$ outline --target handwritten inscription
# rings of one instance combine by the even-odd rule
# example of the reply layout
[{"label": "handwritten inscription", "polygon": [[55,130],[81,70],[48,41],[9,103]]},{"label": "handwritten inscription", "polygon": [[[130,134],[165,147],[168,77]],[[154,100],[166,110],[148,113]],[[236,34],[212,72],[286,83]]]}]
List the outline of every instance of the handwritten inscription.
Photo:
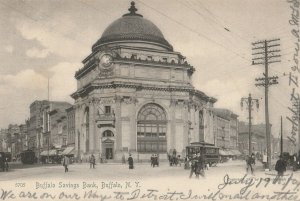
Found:
[{"label": "handwritten inscription", "polygon": [[148,188],[142,189],[138,182],[127,182],[128,189],[124,188],[119,190],[115,189],[105,189],[107,190],[96,189],[77,191],[60,191],[53,193],[42,190],[32,191],[16,191],[1,189],[0,194],[0,200],[79,200],[95,200],[99,201],[122,200],[166,200],[170,201],[181,200],[210,200],[214,201],[221,200],[291,200],[300,201],[299,193],[300,191],[300,181],[296,179],[294,175],[291,174],[283,178],[275,176],[267,177],[263,178],[246,175],[240,178],[234,178],[227,174],[223,178],[221,183],[215,186],[215,189],[204,189],[204,185],[199,184],[203,190],[187,189],[182,190],[174,189]]},{"label": "handwritten inscription", "polygon": [[300,94],[297,92],[298,86],[299,88],[298,79],[300,71],[299,66],[299,44],[300,40],[299,27],[299,13],[300,1],[298,0],[286,0],[289,4],[291,13],[290,15],[289,24],[291,27],[291,32],[293,39],[294,48],[294,52],[292,56],[292,60],[289,75],[289,85],[291,88],[290,99],[291,103],[291,107],[287,107],[292,113],[291,115],[286,117],[289,121],[291,123],[291,127],[290,134],[287,138],[296,146],[297,135],[298,127],[299,110],[300,98]]}]

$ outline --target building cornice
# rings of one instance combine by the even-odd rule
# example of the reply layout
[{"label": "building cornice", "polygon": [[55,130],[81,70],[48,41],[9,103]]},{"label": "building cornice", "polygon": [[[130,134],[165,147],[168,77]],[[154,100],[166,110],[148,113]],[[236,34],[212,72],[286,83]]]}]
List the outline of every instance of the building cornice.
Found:
[{"label": "building cornice", "polygon": [[198,90],[196,90],[191,86],[192,87],[172,86],[155,85],[147,84],[139,84],[135,83],[118,81],[119,82],[113,81],[112,82],[102,83],[90,83],[75,92],[75,93],[71,94],[71,97],[76,100],[80,97],[86,96],[88,94],[92,91],[96,89],[115,88],[133,88],[137,91],[146,90],[165,91],[169,91],[169,92],[173,91],[184,92],[188,92],[205,101],[214,103],[218,100],[216,99],[208,96],[204,93]]}]

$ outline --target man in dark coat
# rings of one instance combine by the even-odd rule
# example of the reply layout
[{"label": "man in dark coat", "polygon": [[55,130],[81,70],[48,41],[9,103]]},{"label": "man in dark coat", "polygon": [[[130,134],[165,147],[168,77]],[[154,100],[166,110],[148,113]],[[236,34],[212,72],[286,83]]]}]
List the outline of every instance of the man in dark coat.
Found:
[{"label": "man in dark coat", "polygon": [[286,170],[286,168],[287,164],[285,160],[284,161],[282,155],[281,154],[280,157],[278,161],[276,163],[275,168],[276,172],[277,170],[278,176],[282,177],[284,173]]},{"label": "man in dark coat", "polygon": [[253,174],[253,166],[251,166],[255,164],[255,158],[253,157],[255,157],[253,153],[252,154],[252,155],[247,157],[246,161],[247,165],[247,174],[250,167],[250,169],[252,174]]},{"label": "man in dark coat", "polygon": [[65,169],[65,173],[68,172],[68,166],[70,163],[70,162],[69,158],[65,155],[63,159],[63,165]]},{"label": "man in dark coat", "polygon": [[5,170],[4,157],[0,152],[0,167],[4,173]]},{"label": "man in dark coat", "polygon": [[153,166],[154,168],[154,155],[153,153],[150,159],[151,163],[152,168]]},{"label": "man in dark coat", "polygon": [[199,153],[198,153],[196,158],[197,162],[195,163],[197,163],[195,172],[196,176],[196,178],[200,178],[199,177],[200,174],[203,178],[205,176],[204,173],[204,164],[205,164],[203,155],[202,155]]},{"label": "man in dark coat", "polygon": [[90,168],[95,168],[95,156],[92,154],[90,158]]},{"label": "man in dark coat", "polygon": [[133,169],[134,168],[133,161],[133,157],[132,159],[131,154],[129,154],[128,162],[129,166],[129,169]]},{"label": "man in dark coat", "polygon": [[195,172],[196,178],[197,176],[196,171],[198,167],[197,168],[198,162],[197,164],[198,160],[197,162],[197,156],[195,153],[190,160],[190,165],[191,163],[190,167],[191,165],[190,176],[189,177],[190,179]]}]

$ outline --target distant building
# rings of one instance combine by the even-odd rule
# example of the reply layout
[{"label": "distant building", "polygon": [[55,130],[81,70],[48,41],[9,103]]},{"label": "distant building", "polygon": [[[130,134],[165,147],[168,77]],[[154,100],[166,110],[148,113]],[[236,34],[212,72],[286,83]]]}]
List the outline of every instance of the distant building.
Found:
[{"label": "distant building", "polygon": [[67,115],[67,145],[70,147],[74,147],[75,149],[75,110],[74,106],[72,106],[66,109]]},{"label": "distant building", "polygon": [[[38,100],[33,102],[30,106],[30,117],[28,121],[27,131],[28,135],[27,140],[28,148],[33,150],[38,153],[44,150],[48,149],[48,147],[52,147],[52,142],[56,142],[51,139],[51,126],[56,129],[56,125],[52,125],[50,114],[52,111],[54,121],[56,121],[52,123],[56,124],[58,120],[59,121],[64,120],[57,118],[57,115],[60,116],[61,112],[65,113],[65,109],[71,106],[71,104],[66,102],[56,101],[50,101],[44,100],[40,101]],[[58,114],[54,115],[54,111],[58,112]],[[64,114],[64,115],[66,119],[66,114]],[[55,132],[55,138],[57,133]],[[63,143],[58,143],[61,144]]]},{"label": "distant building", "polygon": [[18,125],[16,124],[9,124],[8,128],[6,129],[1,129],[0,134],[0,151],[7,152],[11,152],[13,159],[15,156],[15,158],[24,150],[24,146],[23,139],[26,138],[27,130],[27,128],[25,124]]},{"label": "distant building", "polygon": [[0,129],[0,151],[3,152],[7,152],[8,150],[7,141],[7,137],[8,129]]},{"label": "distant building", "polygon": [[215,108],[212,109],[214,116],[214,143],[217,147],[225,149],[234,150],[238,149],[238,115],[227,109]]},{"label": "distant building", "polygon": [[49,115],[50,115],[50,137],[50,144],[56,148],[63,147],[67,146],[67,138],[68,134],[67,125],[67,114],[65,110],[55,109],[51,111],[50,111]]},{"label": "distant building", "polygon": [[[283,147],[283,152],[287,152],[291,154],[293,154],[297,152],[296,150],[297,148],[293,143],[292,141],[287,138],[283,138],[283,144],[282,149]],[[281,147],[280,149],[281,144],[280,140],[281,141],[280,137],[276,138],[273,138],[272,141],[272,151],[273,149],[272,153],[274,153],[276,155],[280,155]]]},{"label": "distant building", "polygon": [[70,103],[66,102],[50,101],[49,106],[44,109],[43,114],[43,150],[47,150],[52,148],[53,147],[59,147],[66,146],[67,144],[67,114],[66,109],[71,107],[72,106]]},{"label": "distant building", "polygon": [[27,131],[28,133],[28,138],[27,140],[28,144],[28,148],[33,150],[37,152],[40,147],[41,149],[42,144],[42,140],[43,120],[43,110],[47,107],[49,106],[49,101],[45,100],[39,101],[40,100],[35,100],[30,106],[30,114]]},{"label": "distant building", "polygon": [[[257,124],[251,126],[251,136],[252,152],[255,153],[259,152],[257,153],[263,154],[266,150],[267,146],[266,145],[266,125],[264,124]],[[242,153],[247,154],[249,153],[249,125],[244,122],[239,122],[239,149]],[[270,130],[271,132],[271,127]]]},{"label": "distant building", "polygon": [[27,127],[26,123],[24,124],[19,125],[20,135],[20,148],[23,152],[23,150],[27,150],[28,148],[27,141],[26,143],[27,139]]}]

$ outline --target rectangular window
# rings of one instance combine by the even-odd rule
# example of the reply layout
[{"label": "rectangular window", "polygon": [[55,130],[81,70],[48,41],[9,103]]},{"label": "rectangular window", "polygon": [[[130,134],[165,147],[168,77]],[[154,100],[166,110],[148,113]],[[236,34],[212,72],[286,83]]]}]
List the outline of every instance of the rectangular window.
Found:
[{"label": "rectangular window", "polygon": [[145,146],[146,151],[145,149],[146,152],[152,151],[152,148],[151,143],[146,143],[146,148]]},{"label": "rectangular window", "polygon": [[151,56],[147,56],[147,60],[153,60],[153,57]]},{"label": "rectangular window", "polygon": [[105,114],[111,114],[111,106],[105,106]]},{"label": "rectangular window", "polygon": [[163,62],[167,62],[167,58],[163,58]]}]

